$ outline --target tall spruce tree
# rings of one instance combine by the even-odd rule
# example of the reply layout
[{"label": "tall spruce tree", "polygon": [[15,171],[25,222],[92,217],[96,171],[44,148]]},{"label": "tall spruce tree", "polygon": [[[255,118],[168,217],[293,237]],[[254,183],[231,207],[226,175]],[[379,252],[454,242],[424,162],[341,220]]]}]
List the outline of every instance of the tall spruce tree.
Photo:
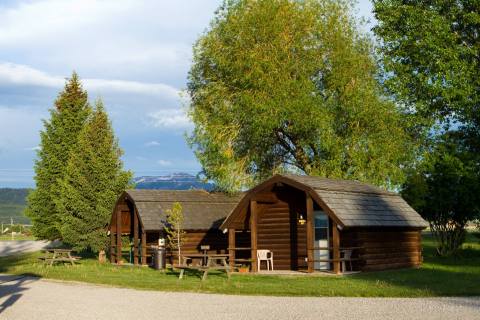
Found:
[{"label": "tall spruce tree", "polygon": [[87,93],[82,87],[78,75],[74,72],[71,78],[67,80],[64,90],[58,96],[53,107],[50,111],[50,120],[44,120],[44,130],[40,133],[41,137],[40,149],[38,153],[38,158],[35,163],[35,176],[36,188],[29,194],[26,212],[33,222],[33,233],[38,238],[51,240],[61,238],[60,227],[60,213],[56,205],[59,195],[59,181],[64,177],[65,167],[78,140],[78,136],[83,127],[91,109],[88,103]]},{"label": "tall spruce tree", "polygon": [[60,196],[57,202],[58,208],[63,212],[62,219],[61,233],[64,242],[70,244],[75,250],[90,250],[94,252],[98,252],[105,249],[108,241],[106,230],[115,202],[121,192],[127,188],[132,175],[131,171],[124,171],[122,162],[120,158],[123,152],[119,147],[110,122],[100,99],[96,104],[94,110],[80,134],[78,142],[68,162],[65,175],[60,184]]}]

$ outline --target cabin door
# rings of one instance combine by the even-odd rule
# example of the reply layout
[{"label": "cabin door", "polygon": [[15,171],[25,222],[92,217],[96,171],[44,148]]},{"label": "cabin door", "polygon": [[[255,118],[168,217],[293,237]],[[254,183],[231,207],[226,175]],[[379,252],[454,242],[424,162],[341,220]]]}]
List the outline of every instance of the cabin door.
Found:
[{"label": "cabin door", "polygon": [[[328,216],[322,211],[314,211],[314,226],[315,230],[314,249],[314,261],[315,259],[314,268],[316,270],[329,270],[329,262],[327,261],[329,258],[329,242],[328,238],[329,230]],[[318,260],[326,260],[324,261],[316,261]],[[322,249],[316,249],[318,248],[324,248]]]}]

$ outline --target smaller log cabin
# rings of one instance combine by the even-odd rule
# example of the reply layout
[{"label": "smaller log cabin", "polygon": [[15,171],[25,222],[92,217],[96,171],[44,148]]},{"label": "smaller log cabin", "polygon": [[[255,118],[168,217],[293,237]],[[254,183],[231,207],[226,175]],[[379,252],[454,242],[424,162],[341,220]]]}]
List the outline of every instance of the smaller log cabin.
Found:
[{"label": "smaller log cabin", "polygon": [[[109,227],[111,243],[110,248],[110,262],[119,264],[122,253],[122,236],[129,237],[132,253],[131,262],[135,265],[139,264],[146,265],[150,263],[151,254],[150,249],[158,245],[159,238],[167,238],[164,229],[166,218],[166,210],[171,209],[174,203],[178,202],[181,204],[184,216],[185,241],[181,251],[188,253],[196,253],[201,252],[201,245],[209,245],[211,253],[226,253],[228,244],[226,235],[218,228],[228,214],[239,201],[239,197],[228,196],[220,193],[211,193],[201,190],[127,190],[119,198],[114,209]],[[175,253],[167,252],[167,259],[173,261]]]},{"label": "smaller log cabin", "polygon": [[[164,238],[165,213],[176,201],[182,205],[185,220],[186,242],[182,249],[185,253],[200,253],[202,245],[209,245],[211,253],[228,253],[231,265],[249,264],[253,273],[257,271],[257,250],[264,249],[272,251],[275,270],[289,270],[309,272],[324,271],[339,273],[346,271],[372,271],[389,269],[419,267],[422,261],[421,232],[428,224],[399,195],[365,183],[298,175],[276,175],[243,194],[231,197],[220,193],[210,193],[200,190],[177,191],[163,190],[128,190],[120,196],[114,209],[109,227],[111,239],[110,259],[112,263],[119,263],[121,254],[122,235],[131,237],[133,264],[149,264],[150,247],[158,244],[158,238]],[[173,261],[174,253],[169,253],[168,258]]]},{"label": "smaller log cabin", "polygon": [[[249,257],[253,272],[257,272],[257,249],[272,250],[275,269],[279,270],[326,271],[342,273],[341,267],[351,263],[351,269],[358,271],[372,271],[389,269],[419,267],[422,261],[421,232],[429,224],[397,194],[360,182],[290,174],[286,175],[276,175],[248,191],[219,228],[229,232],[230,264],[243,258],[237,259],[238,254],[245,254],[245,250],[250,251]],[[249,231],[250,236],[248,248],[237,244],[238,235]]]}]

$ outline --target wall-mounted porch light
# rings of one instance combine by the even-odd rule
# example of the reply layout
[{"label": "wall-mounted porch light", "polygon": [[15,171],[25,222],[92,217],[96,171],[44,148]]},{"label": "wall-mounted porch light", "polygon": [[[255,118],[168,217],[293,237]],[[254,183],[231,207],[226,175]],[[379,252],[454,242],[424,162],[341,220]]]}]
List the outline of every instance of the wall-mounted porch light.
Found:
[{"label": "wall-mounted porch light", "polygon": [[303,214],[302,213],[298,213],[298,224],[300,225],[304,225],[306,222],[306,220]]}]

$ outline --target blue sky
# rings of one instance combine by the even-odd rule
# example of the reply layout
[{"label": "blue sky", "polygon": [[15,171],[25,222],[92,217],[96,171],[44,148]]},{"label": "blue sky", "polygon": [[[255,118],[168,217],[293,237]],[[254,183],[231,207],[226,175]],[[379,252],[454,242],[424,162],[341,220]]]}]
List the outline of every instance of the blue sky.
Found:
[{"label": "blue sky", "polygon": [[[0,187],[34,187],[32,169],[39,141],[39,133],[56,96],[63,86],[64,80],[74,69],[80,75],[92,101],[99,96],[103,99],[112,120],[115,131],[125,152],[124,159],[125,167],[134,171],[135,175],[159,175],[181,171],[195,174],[201,169],[191,150],[185,142],[184,135],[192,126],[184,114],[185,102],[179,94],[185,87],[187,74],[191,64],[191,45],[206,28],[221,0],[106,0],[102,1],[86,0],[58,0],[24,1],[0,0]],[[359,0],[358,15],[372,20],[371,5],[369,0]]]}]

